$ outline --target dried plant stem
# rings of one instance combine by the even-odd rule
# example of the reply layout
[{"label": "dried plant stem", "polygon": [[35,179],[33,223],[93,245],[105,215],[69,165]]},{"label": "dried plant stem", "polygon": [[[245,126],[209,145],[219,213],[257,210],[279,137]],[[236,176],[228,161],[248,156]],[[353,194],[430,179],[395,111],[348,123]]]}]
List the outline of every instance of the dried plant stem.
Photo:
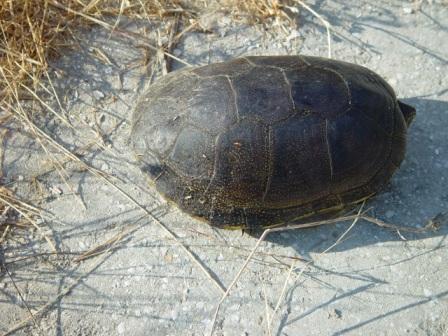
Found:
[{"label": "dried plant stem", "polygon": [[231,290],[236,283],[239,279],[242,273],[252,258],[261,243],[265,238],[273,229],[266,229],[260,237],[252,250],[236,275],[219,301],[212,320],[212,324],[211,328],[210,335],[212,335],[214,330],[217,318],[220,308],[222,304],[229,294]]},{"label": "dried plant stem", "polygon": [[74,128],[73,127],[68,121],[52,108],[47,104],[32,90],[27,86],[22,84],[20,84],[20,86],[30,93],[33,97],[49,111],[53,114],[59,119],[67,126],[70,128]]},{"label": "dried plant stem", "polygon": [[149,211],[128,194],[121,188],[112,182],[107,178],[103,176],[98,176],[105,182],[111,186],[123,196],[143,211],[152,220],[179,245],[190,258],[221,292],[225,293],[226,291],[225,287],[216,280],[204,266],[200,260],[192,253],[188,247],[179,240],[176,234],[172,231],[164,224]]},{"label": "dried plant stem", "polygon": [[331,31],[330,33],[331,26],[329,22],[323,18],[320,14],[315,11],[309,6],[302,1],[300,0],[293,0],[296,2],[301,6],[311,13],[313,15],[320,20],[325,27],[327,32],[328,57],[331,58],[332,58],[331,38]]},{"label": "dried plant stem", "polygon": [[18,207],[4,198],[0,194],[0,201],[9,206],[19,213],[29,221],[38,231],[44,238],[50,246],[53,251],[57,252],[56,246],[53,243],[50,239],[42,230],[38,224],[27,214]]},{"label": "dried plant stem", "polygon": [[[385,228],[410,232],[419,233],[434,229],[434,225],[430,222],[424,228],[415,228],[390,224],[375,218],[366,215],[360,211],[358,214],[354,215],[346,216],[313,222],[286,226],[282,227],[277,227],[266,229],[260,237],[250,253],[223,295],[217,305],[212,321],[210,335],[212,335],[214,330],[219,311],[222,304],[240,277],[255,253],[262,241],[264,241],[267,235],[273,232],[285,231],[297,229],[302,229],[306,228],[332,224],[345,221],[353,220],[354,222],[344,234],[338,239],[337,244],[341,240],[354,225],[357,221],[361,219],[379,226]],[[329,249],[334,247],[336,245],[334,244],[321,253],[326,253]]]},{"label": "dried plant stem", "polygon": [[[142,210],[168,234],[172,238],[176,241],[187,254],[199,267],[203,272],[215,285],[220,291],[225,292],[225,288],[217,281],[194,255],[183,243],[178,240],[176,235],[170,229],[154,216],[145,208],[123,190],[110,180],[100,171],[92,167],[66,149],[54,140],[48,135],[34,124],[32,124],[33,129],[35,130],[37,135],[40,135],[49,141],[49,143],[66,154],[75,161],[81,163],[84,167],[86,169],[95,176],[101,179],[105,182],[111,186],[121,194],[135,205]],[[35,138],[39,139],[38,137]]]},{"label": "dried plant stem", "polygon": [[[103,263],[109,254],[110,253],[104,253],[103,257],[93,262],[86,272],[76,278],[74,282],[63,290],[57,295],[40,308],[34,313],[31,313],[31,316],[21,321],[13,326],[1,336],[7,336],[12,334],[18,330],[26,326],[33,320],[37,317],[39,317],[46,313],[54,304],[60,300],[66,295],[72,291],[78,284],[92,272],[102,263]],[[109,252],[113,247],[113,245],[109,247],[109,249],[104,252]]]},{"label": "dried plant stem", "polygon": [[[118,33],[127,37],[135,37],[139,35],[137,34],[121,30],[105,22],[94,17],[90,16],[86,14],[72,9],[67,7],[55,0],[50,0],[50,4],[60,9],[66,10],[68,12],[79,16],[87,20],[97,24],[111,31]],[[189,66],[193,66],[185,61],[166,51],[162,51],[166,56],[171,58],[183,64]],[[146,42],[143,42],[145,46],[157,52],[160,49]]]},{"label": "dried plant stem", "polygon": [[29,204],[24,202],[17,198],[16,198],[4,193],[1,193],[0,196],[3,197],[11,202],[12,202],[16,203],[25,208],[26,208],[26,211],[34,214],[35,215],[41,215],[41,211],[37,208]]},{"label": "dried plant stem", "polygon": [[54,166],[60,168],[56,170],[60,176],[69,189],[75,196],[82,206],[85,208],[85,205],[82,200],[79,196],[74,190],[72,186],[68,182],[68,175],[64,174],[65,173],[64,169],[56,157],[54,157],[46,147],[42,140],[41,135],[40,129],[30,120],[27,114],[23,108],[16,88],[12,86],[7,77],[4,71],[4,69],[0,68],[0,73],[1,73],[6,84],[13,96],[16,101],[17,108],[6,102],[3,103],[14,113],[14,117],[20,121],[23,124],[28,126],[34,135],[36,140],[40,145],[54,165]]},{"label": "dried plant stem", "polygon": [[[352,223],[336,241],[317,256],[318,257],[328,252],[340,243],[341,241],[348,233],[354,226],[358,221],[362,213],[365,204],[365,200],[361,205],[357,213],[357,217],[352,221]],[[271,316],[271,320],[269,321],[269,325],[271,326],[274,318],[283,300],[289,280],[293,271],[295,268],[295,262],[293,262],[290,268],[286,278],[280,295],[277,301],[277,303]],[[298,278],[301,276],[308,265],[309,265],[316,260],[311,260],[306,262],[299,273]]]},{"label": "dried plant stem", "polygon": [[75,262],[80,262],[92,257],[94,257],[106,252],[110,247],[115,245],[120,241],[124,238],[123,237],[127,235],[132,230],[127,230],[122,232],[121,232],[111,238],[108,239],[104,242],[95,246],[74,259]]},{"label": "dried plant stem", "polygon": [[2,244],[6,237],[10,229],[10,225],[6,225],[6,227],[1,237],[0,238],[0,245]]},{"label": "dried plant stem", "polygon": [[42,140],[37,130],[37,126],[30,120],[22,109],[21,117],[24,121],[24,123],[28,125],[34,135],[36,140],[40,145],[53,165],[53,166],[57,168],[56,171],[72,194],[73,194],[81,206],[86,210],[86,206],[81,198],[68,181],[69,177],[64,168],[58,159],[49,151],[47,147]]},{"label": "dried plant stem", "polygon": [[[178,240],[176,235],[170,229],[154,216],[134,199],[123,190],[107,178],[104,173],[90,166],[69,151],[57,142],[37,126],[29,120],[24,111],[18,111],[12,106],[8,106],[14,111],[16,111],[16,116],[18,119],[26,122],[34,133],[36,138],[47,153],[49,154],[41,139],[46,139],[51,145],[65,154],[73,160],[82,164],[85,169],[86,169],[95,176],[101,179],[118,191],[126,198],[142,210],[155,222],[170,236],[178,243],[187,254],[198,266],[203,272],[215,285],[220,291],[225,292],[223,285],[218,282],[186,246]],[[65,182],[66,180],[61,171],[57,170]],[[52,248],[55,248],[46,235],[47,242],[51,243]],[[32,220],[33,225],[37,226],[37,224]],[[1,73],[5,76],[2,69],[0,69]],[[62,166],[58,165],[62,170]],[[76,194],[72,189],[72,193]],[[85,206],[83,202],[81,203]],[[19,102],[18,97],[17,100]],[[19,106],[21,108],[20,103]],[[70,190],[71,186],[69,186]]]},{"label": "dried plant stem", "polygon": [[[174,38],[175,34],[177,34],[178,29],[180,20],[179,14],[176,14],[170,26],[169,33],[169,37],[167,45],[165,49],[168,53],[172,53],[175,47],[177,42]],[[165,62],[165,69],[167,73],[171,72],[172,68],[172,60],[169,56],[168,58],[165,54],[164,60]]]},{"label": "dried plant stem", "polygon": [[18,59],[22,59],[34,65],[41,66],[43,66],[44,65],[40,62],[28,57],[23,58],[22,55],[16,53],[11,51],[12,50],[5,49],[1,47],[0,48],[0,52],[7,54],[5,55],[11,56]]},{"label": "dried plant stem", "polygon": [[263,294],[265,306],[266,322],[266,333],[268,336],[272,336],[270,325],[271,317],[270,319],[269,308],[268,298],[267,294],[266,287],[264,280],[260,278],[260,279],[262,283]]},{"label": "dried plant stem", "polygon": [[[271,328],[273,321],[274,318],[276,314],[285,295],[288,283],[291,277],[292,272],[295,270],[296,261],[293,261],[290,266],[285,280],[280,294],[273,312],[272,312],[270,320],[267,322],[269,327],[270,328]],[[313,262],[309,261],[304,265],[303,269],[311,263]],[[272,332],[271,329],[270,332]]]},{"label": "dried plant stem", "polygon": [[39,334],[41,334],[41,330],[35,318],[21,292],[14,280],[8,268],[4,262],[5,261],[1,260],[1,265],[3,269],[4,269],[12,283],[16,291],[24,305],[29,315],[29,320],[31,320],[35,326],[38,331]]}]

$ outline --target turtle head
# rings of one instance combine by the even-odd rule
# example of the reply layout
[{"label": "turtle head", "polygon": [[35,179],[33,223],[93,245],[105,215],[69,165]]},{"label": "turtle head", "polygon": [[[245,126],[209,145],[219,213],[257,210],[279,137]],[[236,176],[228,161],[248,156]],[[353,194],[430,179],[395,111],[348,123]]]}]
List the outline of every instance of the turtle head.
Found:
[{"label": "turtle head", "polygon": [[402,102],[398,100],[398,104],[407,125],[408,128],[414,119],[416,114],[416,109],[413,107]]}]

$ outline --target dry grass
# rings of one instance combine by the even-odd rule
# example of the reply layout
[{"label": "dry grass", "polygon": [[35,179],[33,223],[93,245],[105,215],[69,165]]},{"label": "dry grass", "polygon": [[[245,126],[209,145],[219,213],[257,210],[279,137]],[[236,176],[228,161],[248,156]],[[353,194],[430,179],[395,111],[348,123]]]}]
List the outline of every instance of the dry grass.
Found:
[{"label": "dry grass", "polygon": [[[50,61],[59,56],[62,50],[77,48],[77,36],[81,29],[98,24],[112,33],[118,33],[120,17],[124,16],[141,20],[156,21],[169,23],[177,27],[163,32],[168,35],[170,43],[156,47],[150,46],[153,51],[160,51],[165,57],[165,70],[169,72],[169,60],[171,49],[188,30],[200,29],[199,18],[202,10],[215,1],[209,0],[29,0],[2,0],[0,4],[0,126],[3,138],[9,132],[27,132],[41,148],[52,170],[56,170],[61,179],[72,193],[76,195],[65,167],[68,162],[76,162],[96,177],[112,184],[103,173],[87,165],[56,141],[40,125],[39,121],[48,115],[59,120],[68,127],[72,127],[66,117],[64,109],[52,82],[53,74]],[[0,236],[0,248],[15,229],[34,230],[45,240],[52,251],[58,253],[52,240],[40,226],[42,215],[39,209],[29,204],[13,193],[15,181],[8,181],[9,190],[3,184],[4,176],[0,176]],[[283,21],[288,19],[283,4],[288,1],[267,0],[259,1],[234,1],[223,1],[225,11],[232,14],[233,19],[254,23],[261,23],[272,19]],[[88,251],[77,260],[80,261],[107,252],[123,236],[121,234]],[[52,304],[51,301],[36,313],[29,312],[30,317],[17,327],[25,325]],[[179,243],[206,274],[207,272],[184,245]],[[212,279],[220,291],[225,292],[221,285]],[[24,182],[34,183],[30,176]],[[65,295],[67,291],[59,295],[55,300]],[[176,34],[178,24],[181,31]],[[167,232],[175,238],[171,232],[165,228]],[[3,155],[3,147],[0,151]]]},{"label": "dry grass", "polygon": [[[58,56],[63,49],[76,48],[75,35],[83,27],[100,24],[113,31],[116,27],[120,17],[125,16],[137,19],[165,21],[175,17],[184,28],[195,27],[196,19],[202,8],[208,7],[213,1],[152,0],[92,0],[88,1],[74,0],[0,0],[0,127],[4,128],[13,119],[20,124],[19,129],[25,129],[34,137],[48,157],[49,162],[57,169],[62,180],[70,187],[68,176],[64,171],[63,164],[52,153],[60,150],[36,124],[36,118],[47,112],[68,125],[59,99],[52,84],[50,60]],[[288,1],[273,0],[251,1],[228,0],[223,2],[225,10],[230,11],[235,19],[248,18],[250,22],[259,23],[273,18],[282,20],[287,19],[284,9]],[[42,97],[48,97],[59,103],[59,111],[50,107]],[[0,191],[2,197],[8,195],[3,187]]]},{"label": "dry grass", "polygon": [[27,230],[32,229],[37,230],[41,237],[45,239],[53,251],[57,251],[52,241],[44,232],[39,225],[40,210],[37,208],[17,198],[12,191],[4,187],[0,187],[0,246],[5,241],[12,229],[16,229]]},{"label": "dry grass", "polygon": [[293,3],[293,1],[275,0],[247,0],[243,1],[239,0],[227,0],[223,2],[230,10],[234,17],[244,19],[250,23],[264,23],[269,19],[290,21],[290,18],[287,13],[289,8]]},{"label": "dry grass", "polygon": [[[185,19],[191,19],[198,13],[201,3],[209,4],[209,1],[154,0],[150,1],[136,0],[93,0],[89,2],[76,0],[8,0],[0,2],[0,64],[3,80],[0,84],[0,96],[2,100],[2,109],[5,100],[11,103],[18,98],[32,98],[24,86],[36,90],[40,87],[42,78],[46,77],[49,66],[47,60],[59,54],[59,50],[74,46],[72,36],[81,27],[110,21],[113,25],[114,19],[123,16],[152,20],[156,19],[162,20],[174,15],[181,15]],[[242,1],[236,0],[224,1],[225,7],[236,17],[250,17],[253,22],[259,23],[271,18],[288,18],[285,12],[288,1],[270,0],[257,1],[253,0]],[[17,91],[18,97],[14,96]]]},{"label": "dry grass", "polygon": [[[199,18],[202,10],[211,5],[229,14],[234,20],[252,24],[268,24],[275,23],[284,28],[293,21],[289,15],[297,10],[297,4],[309,11],[323,22],[329,34],[329,25],[316,13],[300,0],[223,0],[218,2],[219,6],[212,0],[85,0],[7,0],[0,3],[0,127],[4,128],[12,121],[19,124],[18,130],[25,130],[41,147],[53,169],[57,171],[61,179],[72,193],[76,195],[70,183],[70,176],[65,170],[65,163],[72,161],[76,162],[93,175],[109,184],[132,203],[138,206],[170,236],[177,241],[177,237],[161,222],[111,181],[101,172],[86,164],[56,141],[39,126],[38,119],[46,114],[58,119],[67,126],[71,127],[65,116],[64,110],[52,82],[51,60],[59,56],[61,51],[77,47],[77,34],[81,29],[94,25],[99,25],[113,33],[124,34],[118,24],[122,15],[140,20],[158,21],[168,23],[168,29],[163,33],[167,35],[169,43],[157,47],[149,46],[157,56],[162,55],[162,68],[168,73],[170,58],[175,58],[171,53],[173,47],[186,32],[196,29],[202,29]],[[10,190],[0,186],[0,247],[13,228],[33,228],[48,244],[53,251],[57,252],[54,244],[41,228],[37,220],[42,215],[38,209],[19,199]],[[223,295],[221,301],[223,302],[263,239],[261,237],[232,283],[226,288],[210,274],[185,245],[178,243]],[[123,231],[103,243],[93,247],[74,260],[80,262],[110,251],[124,236]],[[35,319],[55,302],[70,291],[70,287],[33,314],[28,308],[29,317],[10,329],[13,332],[31,322],[37,324]],[[282,301],[287,282],[273,312],[266,311],[269,331],[278,308]],[[48,101],[57,102],[58,108],[51,107]],[[289,269],[289,275],[295,264]],[[215,317],[220,309],[218,305]],[[106,63],[108,57],[103,57]],[[330,42],[329,51],[331,56]]]}]

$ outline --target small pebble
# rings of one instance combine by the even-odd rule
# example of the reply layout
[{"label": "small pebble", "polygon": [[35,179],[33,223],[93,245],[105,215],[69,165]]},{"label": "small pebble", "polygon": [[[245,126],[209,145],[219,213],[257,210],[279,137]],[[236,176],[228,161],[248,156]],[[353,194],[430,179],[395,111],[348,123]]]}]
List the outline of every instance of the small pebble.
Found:
[{"label": "small pebble", "polygon": [[403,10],[404,13],[407,14],[412,14],[414,13],[414,9],[410,7],[404,7]]}]

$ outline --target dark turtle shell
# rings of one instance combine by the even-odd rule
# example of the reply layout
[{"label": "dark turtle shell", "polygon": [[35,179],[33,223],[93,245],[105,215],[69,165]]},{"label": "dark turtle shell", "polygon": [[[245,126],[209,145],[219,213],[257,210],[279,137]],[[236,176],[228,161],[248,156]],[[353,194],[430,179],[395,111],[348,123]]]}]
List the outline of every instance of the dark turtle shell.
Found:
[{"label": "dark turtle shell", "polygon": [[234,227],[250,229],[279,225],[315,214],[341,209],[372,196],[384,186],[402,161],[405,153],[406,129],[415,114],[414,108],[397,101],[392,88],[377,74],[361,66],[323,58],[299,56],[240,57],[227,62],[186,69],[169,74],[151,86],[138,103],[133,118],[131,141],[144,170],[153,180],[157,189],[167,198],[192,215],[204,218],[214,225],[229,228]]}]

